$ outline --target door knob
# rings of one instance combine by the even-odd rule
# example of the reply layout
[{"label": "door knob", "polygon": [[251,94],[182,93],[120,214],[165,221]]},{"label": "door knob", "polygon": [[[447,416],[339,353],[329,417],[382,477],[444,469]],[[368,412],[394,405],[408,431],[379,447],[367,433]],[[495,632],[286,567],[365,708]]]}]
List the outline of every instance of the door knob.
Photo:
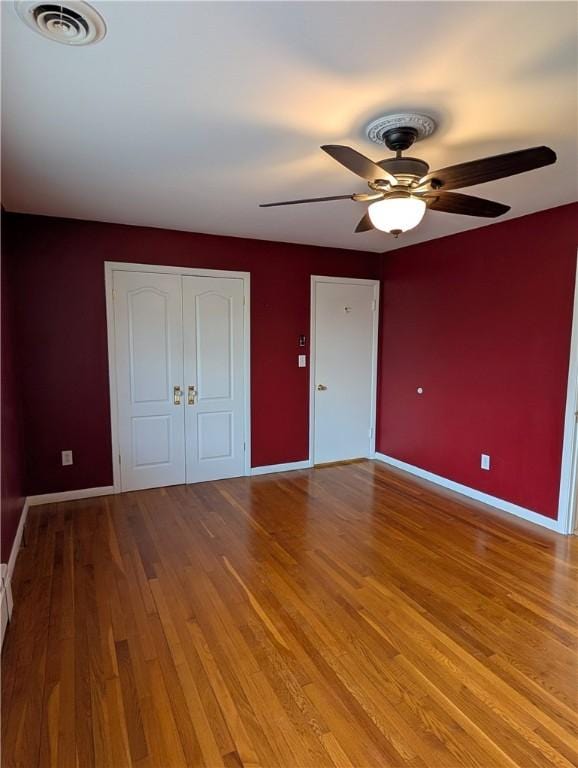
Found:
[{"label": "door knob", "polygon": [[322,384],[318,384],[317,386],[317,390],[319,391],[323,391],[327,390],[327,386],[326,386]]},{"label": "door knob", "polygon": [[188,405],[195,405],[197,400],[197,394],[196,387],[193,385],[188,387]]},{"label": "door knob", "polygon": [[173,393],[174,405],[180,405],[181,401],[182,391],[180,386],[178,385],[177,385],[173,387]]}]

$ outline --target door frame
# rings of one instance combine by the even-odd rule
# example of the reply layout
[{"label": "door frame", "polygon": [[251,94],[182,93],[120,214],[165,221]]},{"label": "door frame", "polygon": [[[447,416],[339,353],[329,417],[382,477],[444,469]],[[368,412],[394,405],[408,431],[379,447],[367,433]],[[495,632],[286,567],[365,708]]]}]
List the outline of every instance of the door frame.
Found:
[{"label": "door frame", "polygon": [[157,265],[108,261],[104,261],[108,364],[109,376],[110,418],[114,493],[121,493],[120,453],[118,431],[119,418],[118,413],[117,378],[116,363],[113,282],[115,271],[156,273],[186,276],[233,278],[242,279],[244,301],[243,316],[244,326],[243,330],[244,350],[243,360],[244,366],[244,441],[245,445],[244,466],[244,476],[251,474],[251,417],[250,384],[250,272]]},{"label": "door frame", "polygon": [[376,279],[369,279],[311,275],[310,321],[309,372],[309,465],[314,466],[315,462],[315,422],[316,336],[316,290],[317,284],[326,283],[365,285],[373,286],[375,307],[373,317],[372,362],[370,417],[370,423],[371,435],[369,439],[369,447],[368,458],[375,458],[376,426],[377,381],[378,340],[379,322],[380,281]]},{"label": "door frame", "polygon": [[578,257],[575,283],[572,323],[566,404],[565,411],[558,513],[558,526],[561,533],[573,534],[576,524],[575,514],[578,488],[578,340]]}]

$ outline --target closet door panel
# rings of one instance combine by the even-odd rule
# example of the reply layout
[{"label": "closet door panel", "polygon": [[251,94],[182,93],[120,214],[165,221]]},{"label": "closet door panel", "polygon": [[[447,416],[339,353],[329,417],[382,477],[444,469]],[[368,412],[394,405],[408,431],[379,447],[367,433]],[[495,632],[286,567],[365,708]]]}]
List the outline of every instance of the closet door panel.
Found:
[{"label": "closet door panel", "polygon": [[220,278],[183,276],[183,317],[185,381],[187,400],[185,409],[186,435],[186,482],[196,482],[238,476],[244,474],[244,339],[243,280],[236,278]]},{"label": "closet door panel", "polygon": [[114,271],[114,305],[118,427],[122,491],[185,483],[185,454],[183,372],[182,303],[181,275]]}]

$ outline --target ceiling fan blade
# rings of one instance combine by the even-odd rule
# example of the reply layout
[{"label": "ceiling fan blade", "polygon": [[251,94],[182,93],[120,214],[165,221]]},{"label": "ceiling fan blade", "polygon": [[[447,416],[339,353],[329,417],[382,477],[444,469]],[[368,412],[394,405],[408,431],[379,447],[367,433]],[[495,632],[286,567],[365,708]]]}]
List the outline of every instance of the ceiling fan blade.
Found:
[{"label": "ceiling fan blade", "polygon": [[422,195],[423,199],[426,200],[429,209],[445,212],[472,216],[494,218],[503,214],[510,210],[510,206],[485,199],[459,193],[439,191],[430,195]]},{"label": "ceiling fan blade", "polygon": [[339,145],[324,145],[320,148],[349,170],[368,181],[385,180],[391,184],[396,186],[397,182],[394,176],[360,153],[350,147]]},{"label": "ceiling fan blade", "polygon": [[440,182],[444,190],[450,190],[475,185],[525,172],[551,164],[556,161],[556,155],[553,150],[545,146],[531,148],[489,157],[431,171],[419,181],[418,190],[435,179]]},{"label": "ceiling fan blade", "polygon": [[307,203],[331,201],[338,200],[349,199],[353,199],[353,195],[341,195],[337,196],[334,196],[315,198],[292,200],[290,201],[276,202],[264,204],[261,204],[258,206],[263,208],[268,207],[291,205]]},{"label": "ceiling fan blade", "polygon": [[368,213],[366,213],[359,222],[356,227],[354,231],[356,233],[365,232],[374,229],[370,219]]}]

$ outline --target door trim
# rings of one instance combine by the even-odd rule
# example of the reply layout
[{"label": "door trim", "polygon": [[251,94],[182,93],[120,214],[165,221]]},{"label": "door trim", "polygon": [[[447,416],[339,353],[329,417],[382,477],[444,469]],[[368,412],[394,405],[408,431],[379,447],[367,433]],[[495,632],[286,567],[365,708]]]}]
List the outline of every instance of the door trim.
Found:
[{"label": "door trim", "polygon": [[373,321],[372,361],[371,394],[371,408],[370,425],[371,433],[368,458],[373,458],[375,454],[376,426],[377,376],[380,282],[376,279],[368,279],[325,276],[311,275],[310,307],[309,388],[309,464],[314,467],[315,441],[315,379],[316,351],[315,347],[316,329],[316,286],[320,283],[334,283],[364,285],[373,286],[375,306]]},{"label": "door trim", "polygon": [[562,533],[573,534],[577,522],[574,518],[578,488],[578,437],[577,432],[578,424],[578,263],[577,265],[574,294],[573,310],[566,403],[565,409],[560,484],[558,514],[558,522]]},{"label": "door trim", "polygon": [[105,275],[105,287],[109,384],[113,480],[114,493],[121,493],[120,454],[118,434],[119,419],[118,414],[117,380],[115,346],[114,304],[113,293],[113,280],[115,271],[171,274],[185,276],[235,278],[243,280],[244,310],[243,314],[244,326],[243,330],[244,348],[243,362],[245,367],[243,375],[245,395],[244,408],[244,441],[245,445],[244,468],[244,476],[251,475],[251,420],[250,381],[250,276],[249,272],[145,264],[105,261],[104,265]]}]

